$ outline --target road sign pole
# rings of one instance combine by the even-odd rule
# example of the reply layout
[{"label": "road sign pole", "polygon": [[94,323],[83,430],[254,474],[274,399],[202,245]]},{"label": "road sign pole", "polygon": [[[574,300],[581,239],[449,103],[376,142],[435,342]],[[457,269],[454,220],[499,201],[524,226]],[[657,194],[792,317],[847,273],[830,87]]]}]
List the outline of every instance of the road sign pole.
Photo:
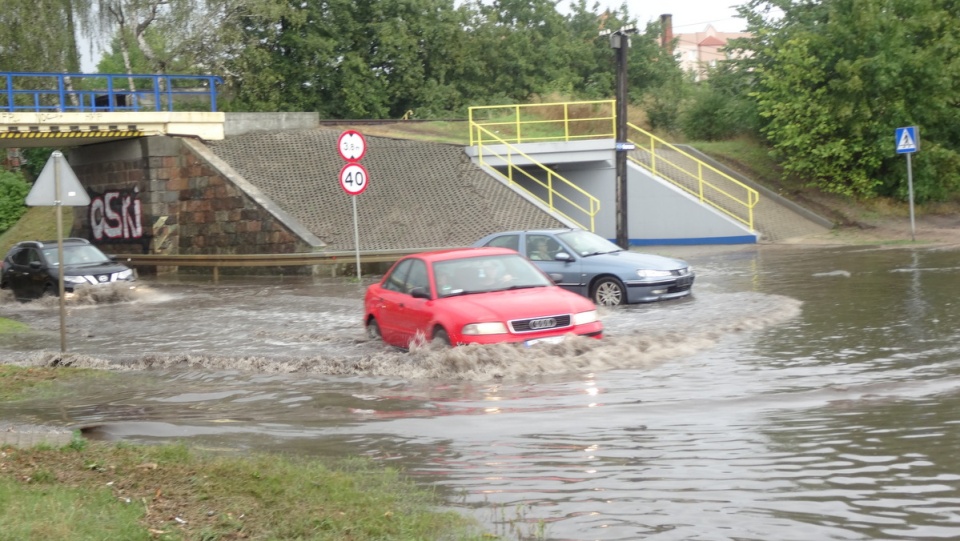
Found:
[{"label": "road sign pole", "polygon": [[915,227],[914,198],[912,176],[912,165],[911,154],[919,151],[920,146],[919,127],[915,126],[908,126],[895,129],[895,149],[898,154],[906,153],[907,161],[908,187],[911,230],[911,239],[915,242]]},{"label": "road sign pole", "polygon": [[34,183],[25,200],[26,206],[51,206],[55,208],[58,246],[57,253],[60,262],[58,276],[58,283],[60,314],[60,331],[61,353],[65,353],[66,349],[65,328],[65,304],[63,237],[62,206],[87,206],[91,202],[89,196],[63,155],[61,151],[53,151]]},{"label": "road sign pole", "polygon": [[356,196],[352,196],[353,206],[354,231],[355,235],[356,266],[358,281],[361,277],[360,255],[359,238],[358,216],[357,209]]},{"label": "road sign pole", "polygon": [[909,204],[911,229],[911,237],[912,241],[915,241],[915,227],[914,204],[914,198],[912,176],[912,170],[911,153],[906,153],[907,161],[908,185]]},{"label": "road sign pole", "polygon": [[54,163],[54,174],[55,204],[58,250],[58,275],[60,338],[60,346],[61,354],[66,353],[65,322],[65,301],[64,272],[63,233],[61,187],[60,160],[55,158]]},{"label": "road sign pole", "polygon": [[340,171],[339,179],[341,187],[351,198],[353,211],[357,279],[360,280],[362,275],[360,260],[359,227],[356,197],[365,191],[368,185],[368,175],[366,169],[358,163],[366,151],[366,143],[364,138],[360,133],[353,130],[346,130],[339,136],[337,145],[339,154],[347,163]]}]

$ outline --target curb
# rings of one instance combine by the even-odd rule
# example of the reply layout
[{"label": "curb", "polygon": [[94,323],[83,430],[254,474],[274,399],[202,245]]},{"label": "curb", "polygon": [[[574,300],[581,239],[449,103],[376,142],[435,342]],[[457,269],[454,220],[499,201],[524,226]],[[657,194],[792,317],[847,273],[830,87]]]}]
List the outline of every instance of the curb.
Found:
[{"label": "curb", "polygon": [[54,447],[62,447],[70,444],[73,439],[73,431],[68,429],[38,425],[22,425],[0,424],[0,447],[13,447],[24,449],[35,447],[39,445],[48,445]]}]

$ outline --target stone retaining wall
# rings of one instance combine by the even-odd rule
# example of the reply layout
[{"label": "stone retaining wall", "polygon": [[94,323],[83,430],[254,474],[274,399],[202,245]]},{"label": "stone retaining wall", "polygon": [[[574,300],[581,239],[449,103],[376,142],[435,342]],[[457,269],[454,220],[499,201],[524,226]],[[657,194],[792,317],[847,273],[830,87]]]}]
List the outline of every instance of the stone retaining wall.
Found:
[{"label": "stone retaining wall", "polygon": [[[307,242],[282,220],[234,182],[184,140],[164,137],[112,142],[79,149],[68,156],[72,167],[93,201],[90,207],[75,207],[71,235],[87,238],[107,252],[117,254],[159,253],[166,254],[227,254],[308,252],[316,249],[316,242]],[[295,266],[286,272],[299,272]]]}]

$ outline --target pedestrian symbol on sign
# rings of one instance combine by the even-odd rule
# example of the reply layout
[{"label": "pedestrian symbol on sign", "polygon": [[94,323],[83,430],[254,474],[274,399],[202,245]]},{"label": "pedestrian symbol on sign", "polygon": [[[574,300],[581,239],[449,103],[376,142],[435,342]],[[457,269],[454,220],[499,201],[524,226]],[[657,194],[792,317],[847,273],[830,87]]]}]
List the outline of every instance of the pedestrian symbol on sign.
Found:
[{"label": "pedestrian symbol on sign", "polygon": [[895,136],[896,136],[896,151],[898,154],[907,153],[914,153],[918,151],[918,140],[915,126],[907,127],[897,128]]}]

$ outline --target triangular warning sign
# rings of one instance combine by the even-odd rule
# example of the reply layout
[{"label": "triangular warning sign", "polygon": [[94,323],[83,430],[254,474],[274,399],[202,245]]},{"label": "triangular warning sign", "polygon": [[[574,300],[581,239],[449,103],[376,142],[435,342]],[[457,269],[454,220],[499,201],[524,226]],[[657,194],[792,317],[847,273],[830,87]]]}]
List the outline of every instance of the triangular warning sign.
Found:
[{"label": "triangular warning sign", "polygon": [[[66,206],[85,206],[90,204],[90,198],[64,156],[60,151],[54,151],[51,155],[27,196],[25,202],[27,206],[54,206],[58,204]],[[57,177],[59,177],[60,193],[58,198],[56,191]]]},{"label": "triangular warning sign", "polygon": [[910,130],[904,129],[901,136],[900,140],[897,146],[897,150],[913,150],[916,148],[916,144],[910,134]]}]

